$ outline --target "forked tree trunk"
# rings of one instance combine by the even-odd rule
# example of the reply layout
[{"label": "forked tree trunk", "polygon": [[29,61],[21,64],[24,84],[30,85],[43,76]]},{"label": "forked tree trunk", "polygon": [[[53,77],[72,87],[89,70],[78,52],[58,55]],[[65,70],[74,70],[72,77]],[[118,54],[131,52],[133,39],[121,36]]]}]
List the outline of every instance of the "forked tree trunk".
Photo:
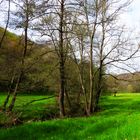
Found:
[{"label": "forked tree trunk", "polygon": [[86,92],[86,91],[83,81],[82,76],[79,72],[79,76],[82,90],[84,96],[85,108],[86,115],[88,115],[89,116],[88,103]]},{"label": "forked tree trunk", "polygon": [[17,93],[17,91],[21,80],[22,74],[23,73],[21,73],[18,78],[17,81],[13,94],[13,97],[11,102],[8,108],[8,111],[12,112],[11,111],[13,110],[15,103],[18,91]]},{"label": "forked tree trunk", "polygon": [[[85,111],[86,115],[90,116],[89,115],[88,105],[88,101],[85,87],[84,82],[83,78],[84,80],[83,73],[84,75],[83,70],[83,48],[84,50],[83,46],[84,48],[83,44],[83,40],[81,40],[82,47],[80,55],[81,57],[81,61],[82,67],[79,66],[76,56],[74,53],[74,51],[72,47],[71,46],[71,50],[73,54],[75,61],[76,65],[78,69],[79,78],[82,91],[83,97],[84,95]],[[77,103],[80,99],[80,92],[77,97]]]},{"label": "forked tree trunk", "polygon": [[12,87],[14,82],[15,76],[15,75],[14,73],[11,79],[9,88],[8,93],[3,105],[3,111],[6,111],[6,107],[9,101],[11,93],[12,93]]}]

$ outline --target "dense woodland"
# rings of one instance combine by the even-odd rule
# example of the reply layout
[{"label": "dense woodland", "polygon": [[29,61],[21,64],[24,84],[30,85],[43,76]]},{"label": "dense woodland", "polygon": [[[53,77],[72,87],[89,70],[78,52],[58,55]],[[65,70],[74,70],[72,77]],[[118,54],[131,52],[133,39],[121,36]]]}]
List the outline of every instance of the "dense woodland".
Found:
[{"label": "dense woodland", "polygon": [[[3,104],[0,105],[1,112],[12,112],[14,108],[17,97],[22,94],[35,95],[49,95],[49,98],[54,98],[59,108],[59,117],[78,115],[77,116],[85,115],[89,116],[100,110],[99,102],[101,95],[104,95],[119,92],[140,92],[140,73],[130,73],[130,67],[128,64],[129,60],[130,60],[137,56],[139,49],[139,45],[132,33],[127,27],[119,22],[121,13],[126,12],[132,1],[126,0],[93,0],[95,1],[85,0],[81,1],[75,0],[9,0],[5,1],[1,0],[0,7],[5,16],[4,23],[4,27],[0,27],[0,90],[2,94],[6,95]],[[122,69],[127,74],[117,74],[115,70],[110,73],[111,68]],[[8,29],[14,29],[20,35],[16,35],[8,31]]]}]

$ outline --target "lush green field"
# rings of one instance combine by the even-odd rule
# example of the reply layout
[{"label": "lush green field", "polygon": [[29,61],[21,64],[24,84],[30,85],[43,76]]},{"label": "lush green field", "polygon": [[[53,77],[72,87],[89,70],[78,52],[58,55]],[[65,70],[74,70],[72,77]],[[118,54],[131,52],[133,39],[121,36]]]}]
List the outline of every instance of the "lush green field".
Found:
[{"label": "lush green field", "polygon": [[[50,114],[51,116],[51,113],[56,112],[55,110],[57,109],[55,104],[54,102],[54,98],[50,98],[48,97],[52,97],[51,96],[47,96],[31,95],[20,95],[18,96],[17,97],[17,98],[14,109],[14,112],[19,114],[20,118],[25,121],[31,120],[35,120],[44,119],[42,118],[46,119],[43,117],[48,117],[48,119]],[[0,95],[0,106],[2,106],[5,99],[5,95]],[[48,98],[50,99],[45,99],[43,98]],[[41,101],[36,101],[34,100],[39,100]],[[31,103],[31,101],[34,101],[34,102]],[[43,99],[44,100],[41,100],[39,99]],[[10,99],[11,101],[11,98]]]},{"label": "lush green field", "polygon": [[[59,140],[89,140],[87,139],[96,140],[139,140],[140,138],[140,94],[118,94],[117,97],[110,96],[102,97],[100,104],[102,109],[101,111],[95,114],[91,117],[85,118],[76,118],[59,120],[53,120],[42,122],[37,122],[27,123],[23,125],[7,129],[1,129],[0,132],[0,140],[52,140],[50,139]],[[23,97],[24,99],[28,97]],[[29,96],[28,99],[30,98]]]}]

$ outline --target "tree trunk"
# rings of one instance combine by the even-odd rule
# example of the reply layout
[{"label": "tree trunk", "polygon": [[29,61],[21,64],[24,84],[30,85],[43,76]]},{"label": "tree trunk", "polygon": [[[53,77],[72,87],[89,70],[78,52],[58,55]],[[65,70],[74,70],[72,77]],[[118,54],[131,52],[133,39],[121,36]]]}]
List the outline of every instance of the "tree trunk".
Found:
[{"label": "tree trunk", "polygon": [[89,105],[89,112],[92,113],[93,111],[93,47],[91,43],[90,52],[90,92]]},{"label": "tree trunk", "polygon": [[8,111],[12,112],[11,111],[13,110],[15,103],[17,95],[17,91],[21,80],[22,74],[23,73],[21,73],[18,78],[17,81],[13,94],[13,97],[11,102],[8,108]]},{"label": "tree trunk", "polygon": [[60,63],[60,90],[59,99],[60,113],[60,117],[64,117],[65,115],[64,102],[65,86],[65,78],[64,74],[65,76],[64,69],[64,63],[62,60]]},{"label": "tree trunk", "polygon": [[65,94],[68,105],[71,110],[71,103],[69,95],[66,87],[65,88]]},{"label": "tree trunk", "polygon": [[100,86],[96,93],[95,104],[94,111],[95,113],[98,109],[98,106],[101,93],[101,88]]},{"label": "tree trunk", "polygon": [[90,57],[89,55],[90,59],[90,64],[89,68],[90,78],[90,85],[89,89],[90,91],[89,95],[90,93],[89,97],[90,95],[89,100],[89,105],[88,109],[90,114],[93,112],[94,108],[94,94],[93,96],[94,92],[93,94],[94,89],[93,91],[94,86],[93,81],[94,76],[93,71],[93,54],[94,40],[96,29],[98,14],[98,0],[96,1],[95,2],[96,5],[95,6],[96,10],[95,8],[95,18],[92,32],[90,35],[89,19],[87,7],[87,0],[85,0],[85,11],[87,24],[87,28],[88,34],[90,41]]},{"label": "tree trunk", "polygon": [[80,81],[82,90],[84,97],[85,105],[85,109],[86,115],[89,115],[88,105],[87,94],[86,96],[86,91],[83,81],[81,73],[79,73]]},{"label": "tree trunk", "polygon": [[8,93],[3,105],[3,111],[6,111],[6,107],[9,101],[10,95],[11,95],[13,82],[14,82],[15,74],[12,75],[14,76],[12,76],[9,88]]},{"label": "tree trunk", "polygon": [[29,5],[28,0],[25,0],[25,5],[26,9],[25,14],[26,19],[25,23],[24,32],[25,33],[24,40],[24,45],[23,52],[21,60],[21,64],[19,77],[18,77],[16,85],[14,90],[13,97],[8,109],[10,111],[12,111],[15,104],[17,93],[17,91],[19,87],[19,85],[21,81],[22,77],[24,73],[24,63],[27,51],[28,43],[28,31],[29,17]]},{"label": "tree trunk", "polygon": [[63,24],[64,20],[63,22],[64,18],[64,0],[61,0],[60,11],[60,15],[59,30],[59,57],[60,61],[59,59],[60,63],[59,61],[60,67],[60,86],[59,101],[60,113],[60,117],[64,117],[65,115],[64,101],[65,87],[65,60],[64,55],[65,57],[64,52],[64,48],[63,33],[63,26],[64,26]]},{"label": "tree trunk", "polygon": [[102,3],[102,25],[101,23],[102,27],[102,39],[100,49],[99,64],[99,72],[98,81],[98,85],[96,86],[98,86],[95,99],[95,105],[94,112],[98,110],[98,106],[101,93],[102,89],[102,78],[103,64],[103,52],[105,37],[105,33],[106,35],[105,28],[105,23],[104,22],[106,18],[106,1],[104,0]]}]

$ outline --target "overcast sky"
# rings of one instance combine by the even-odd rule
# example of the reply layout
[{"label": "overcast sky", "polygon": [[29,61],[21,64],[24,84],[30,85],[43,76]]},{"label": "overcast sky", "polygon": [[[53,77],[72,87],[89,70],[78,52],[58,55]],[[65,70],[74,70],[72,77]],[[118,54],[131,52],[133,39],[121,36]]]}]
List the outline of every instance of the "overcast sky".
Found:
[{"label": "overcast sky", "polygon": [[128,12],[127,12],[123,14],[122,13],[122,18],[123,22],[125,22],[127,26],[132,27],[132,26],[135,27],[139,27],[140,21],[140,0],[134,0],[130,6],[128,10]]},{"label": "overcast sky", "polygon": [[[132,29],[132,33],[138,37],[140,37],[140,0],[133,0],[132,4],[129,7],[128,11],[121,15],[121,17],[120,21],[126,25],[131,31]],[[131,62],[130,62],[137,71],[140,71],[140,58],[136,58],[138,59],[132,59]],[[122,70],[119,70],[118,68],[117,73],[122,73]],[[138,56],[140,55],[139,53]],[[139,38],[138,40],[140,40]],[[133,71],[132,69],[131,71]]]},{"label": "overcast sky", "polygon": [[[121,17],[120,22],[124,23],[125,24],[130,28],[137,28],[135,29],[140,28],[139,25],[140,27],[140,0],[133,0],[132,4],[130,5],[128,11],[122,14]],[[2,20],[3,16],[2,14],[0,18],[1,18]],[[16,7],[12,6],[11,9],[12,7],[12,9]],[[2,25],[1,23],[0,25]]]},{"label": "overcast sky", "polygon": [[[140,0],[133,0],[132,4],[130,5],[127,11],[122,14],[120,19],[120,23],[124,24],[130,29],[131,29],[134,34],[136,33],[140,38]],[[140,70],[140,58],[133,60],[134,61],[130,63],[135,64],[136,64],[136,68],[139,72]],[[117,70],[117,73],[121,73],[121,70]],[[17,33],[17,31],[11,30],[13,32]],[[2,20],[2,16],[4,15],[1,15],[0,20]],[[3,24],[1,23],[0,23],[1,26]],[[14,8],[16,7],[11,7]],[[19,31],[18,33],[20,33]]]}]

